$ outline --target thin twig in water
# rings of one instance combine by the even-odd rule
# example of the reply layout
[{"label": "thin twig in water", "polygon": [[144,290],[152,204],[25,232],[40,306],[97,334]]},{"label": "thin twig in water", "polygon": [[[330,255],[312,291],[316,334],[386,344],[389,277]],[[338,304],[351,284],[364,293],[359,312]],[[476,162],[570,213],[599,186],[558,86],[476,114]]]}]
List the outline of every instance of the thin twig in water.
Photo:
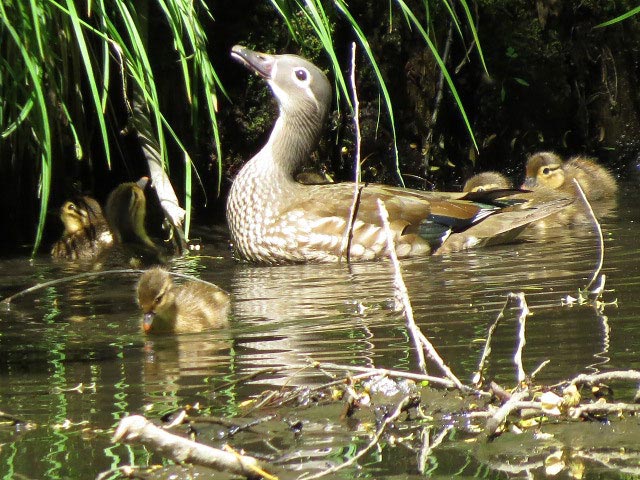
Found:
[{"label": "thin twig in water", "polygon": [[356,146],[354,164],[354,188],[353,197],[347,224],[341,245],[341,249],[340,260],[344,255],[348,264],[350,260],[351,241],[353,236],[353,228],[357,214],[359,201],[361,192],[360,183],[361,172],[360,161],[361,137],[359,122],[359,103],[357,95],[355,76],[356,48],[355,42],[352,42],[351,82],[353,97],[353,113],[356,138]]},{"label": "thin twig in water", "polygon": [[386,235],[388,254],[394,269],[394,300],[396,307],[396,311],[401,305],[407,323],[407,327],[410,333],[418,358],[418,365],[422,373],[427,373],[426,368],[426,362],[422,345],[420,341],[420,331],[414,320],[412,308],[406,285],[403,279],[399,262],[395,249],[394,239],[389,224],[388,213],[383,201],[377,200],[380,215]]},{"label": "thin twig in water", "polygon": [[426,470],[426,463],[433,450],[439,446],[444,440],[448,433],[453,429],[453,425],[446,425],[444,429],[430,443],[428,434],[431,427],[425,428],[422,433],[423,439],[423,447],[419,453],[418,468],[419,473],[424,474]]},{"label": "thin twig in water", "polygon": [[320,478],[338,471],[352,465],[368,452],[372,448],[377,445],[387,426],[398,418],[407,406],[411,404],[413,400],[410,396],[406,396],[400,401],[395,410],[391,415],[385,418],[381,425],[376,431],[373,437],[367,446],[366,446],[347,461],[339,465],[335,466],[317,474],[310,476],[302,476],[298,478],[301,480],[308,480]]},{"label": "thin twig in water", "polygon": [[493,334],[499,323],[505,316],[505,312],[511,299],[508,296],[503,306],[496,318],[489,328],[485,342],[485,345],[478,366],[477,370],[472,380],[473,384],[477,387],[482,385],[484,378],[484,369],[486,361],[491,352],[491,342]]},{"label": "thin twig in water", "polygon": [[569,384],[595,384],[608,381],[616,380],[640,382],[640,371],[634,370],[628,370],[626,371],[613,371],[596,374],[581,374],[575,377]]},{"label": "thin twig in water", "polygon": [[442,370],[446,377],[453,381],[457,388],[463,389],[463,385],[446,364],[432,344],[415,323],[410,300],[402,275],[400,265],[395,251],[395,247],[388,217],[388,213],[383,201],[377,199],[379,212],[386,235],[388,252],[394,267],[394,286],[396,302],[400,302],[403,307],[405,318],[417,352],[419,360],[419,365],[422,371],[426,373],[426,364],[423,351],[423,348],[427,354],[438,366]]},{"label": "thin twig in water", "polygon": [[604,261],[604,240],[601,226],[578,180],[576,179],[572,179],[580,196],[589,213],[598,236],[598,245],[599,253],[598,262],[596,268],[592,273],[586,286],[585,290],[589,289],[597,277],[602,268]]}]

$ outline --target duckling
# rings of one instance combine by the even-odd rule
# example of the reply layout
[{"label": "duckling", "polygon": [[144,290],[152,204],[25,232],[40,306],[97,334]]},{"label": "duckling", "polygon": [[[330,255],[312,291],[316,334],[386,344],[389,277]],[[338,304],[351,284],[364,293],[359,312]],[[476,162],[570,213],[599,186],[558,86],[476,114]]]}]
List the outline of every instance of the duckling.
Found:
[{"label": "duckling", "polygon": [[144,192],[144,187],[148,181],[148,177],[143,177],[137,182],[129,182],[121,184],[109,194],[106,205],[106,217],[113,234],[115,242],[127,247],[143,259],[144,263],[162,263],[166,260],[161,250],[148,235],[145,225],[146,213],[146,200]]},{"label": "duckling", "polygon": [[552,152],[538,152],[528,158],[526,166],[526,178],[522,188],[533,189],[542,186],[563,191],[575,195],[576,191],[573,179],[578,181],[588,201],[601,200],[613,197],[617,191],[617,183],[615,177],[606,169],[600,165],[593,159],[581,156],[575,156],[565,162],[556,154]]},{"label": "duckling", "polygon": [[79,259],[94,259],[113,244],[113,237],[99,204],[96,200],[88,196],[80,196],[64,203],[60,209],[60,218],[64,226],[64,231],[61,238],[52,247],[51,254],[53,258],[74,260]]},{"label": "duckling", "polygon": [[486,171],[477,174],[469,178],[465,183],[462,192],[482,192],[492,190],[512,189],[513,187],[512,182],[507,177],[500,173],[495,171]]},{"label": "duckling", "polygon": [[175,285],[169,272],[159,267],[153,267],[141,275],[137,287],[137,295],[138,303],[144,314],[142,325],[143,329],[146,333],[182,333],[199,332],[208,328],[218,328],[226,326],[230,300],[229,294],[214,285],[201,282],[191,281],[181,285]]}]

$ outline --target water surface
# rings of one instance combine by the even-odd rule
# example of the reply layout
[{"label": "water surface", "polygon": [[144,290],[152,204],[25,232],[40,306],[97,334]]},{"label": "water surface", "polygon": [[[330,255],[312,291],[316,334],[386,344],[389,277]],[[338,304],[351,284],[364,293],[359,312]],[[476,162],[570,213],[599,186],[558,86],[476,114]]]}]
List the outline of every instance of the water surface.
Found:
[{"label": "water surface", "polygon": [[[201,255],[175,260],[170,268],[212,281],[234,295],[230,329],[188,335],[147,337],[141,331],[134,296],[135,275],[116,275],[84,279],[53,286],[16,299],[9,310],[0,312],[0,409],[29,423],[0,423],[0,478],[91,478],[121,464],[169,463],[141,447],[111,445],[109,440],[120,417],[139,412],[156,421],[165,413],[196,404],[209,415],[236,416],[243,410],[240,403],[268,389],[318,385],[330,381],[322,369],[276,370],[280,367],[318,362],[418,371],[403,316],[394,309],[393,271],[389,262],[346,265],[254,266],[233,261],[222,237],[204,230]],[[536,381],[548,385],[581,373],[640,368],[640,261],[638,257],[638,195],[628,187],[615,214],[604,220],[606,292],[603,299],[619,303],[600,312],[589,306],[561,306],[562,299],[584,287],[597,262],[597,238],[589,224],[548,232],[542,240],[531,237],[517,244],[401,262],[416,321],[458,377],[467,383],[476,369],[486,331],[504,305],[508,292],[523,292],[532,314],[527,321],[524,366],[527,373],[549,359]],[[421,457],[425,427],[408,427],[405,442],[387,443],[341,475],[381,478],[522,477],[527,470],[543,476],[545,458],[559,450],[566,465],[561,475],[570,476],[572,466],[586,478],[623,478],[640,473],[626,468],[640,457],[640,429],[635,421],[614,427],[596,422],[550,427],[555,436],[553,442],[538,440],[532,433],[504,435],[490,444],[466,441],[474,437],[457,423],[437,449]],[[277,461],[292,476],[343,462],[369,441],[366,417],[345,424],[333,404],[314,409],[286,412],[304,423],[304,443],[277,421],[263,425],[268,440],[249,435],[235,437],[231,443],[253,454]],[[34,284],[78,273],[77,268],[42,257],[1,259],[0,295],[4,297]],[[504,324],[496,330],[487,376],[507,387],[515,386],[516,309],[508,309]],[[161,469],[153,478],[189,478],[183,469]],[[613,466],[609,450],[630,454],[632,459]],[[275,371],[238,384],[233,381],[271,366]],[[204,429],[198,439],[217,446],[214,431]],[[428,431],[435,437],[447,424],[435,422]],[[622,389],[621,397],[634,393]]]}]

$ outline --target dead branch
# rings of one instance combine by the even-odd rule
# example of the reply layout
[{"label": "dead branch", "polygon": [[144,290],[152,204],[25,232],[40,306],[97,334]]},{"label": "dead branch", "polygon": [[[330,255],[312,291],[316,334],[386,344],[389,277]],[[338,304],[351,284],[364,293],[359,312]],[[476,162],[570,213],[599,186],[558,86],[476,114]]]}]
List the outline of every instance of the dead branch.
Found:
[{"label": "dead branch", "polygon": [[627,381],[640,382],[640,371],[634,370],[629,370],[625,371],[613,371],[594,374],[580,374],[570,381],[570,384],[574,385],[583,384],[595,384],[615,380]]},{"label": "dead branch", "polygon": [[574,418],[579,418],[585,415],[594,414],[607,414],[636,413],[640,412],[640,404],[618,403],[604,403],[596,402],[596,403],[580,405],[569,410],[570,416]]},{"label": "dead branch", "polygon": [[[382,201],[378,199],[378,207],[386,236],[388,253],[394,268],[394,299],[396,306],[396,310],[401,304],[406,321],[407,326],[413,341],[418,358],[418,365],[422,373],[426,374],[426,362],[420,338],[420,329],[416,324],[413,316],[413,312],[407,288],[402,275],[397,255],[395,249],[393,235],[390,228],[387,209]],[[453,383],[460,383],[456,378]]]},{"label": "dead branch", "polygon": [[201,444],[170,433],[151,423],[144,416],[134,415],[123,418],[120,422],[112,439],[113,443],[122,442],[131,444],[138,443],[176,462],[185,462],[208,467],[219,471],[223,471],[253,479],[257,479],[265,476],[264,468],[255,458],[228,452]]},{"label": "dead branch", "polygon": [[513,393],[510,399],[497,410],[487,421],[485,427],[485,434],[489,439],[495,436],[498,429],[505,421],[510,413],[518,409],[518,403],[530,394],[527,388],[523,390]]}]

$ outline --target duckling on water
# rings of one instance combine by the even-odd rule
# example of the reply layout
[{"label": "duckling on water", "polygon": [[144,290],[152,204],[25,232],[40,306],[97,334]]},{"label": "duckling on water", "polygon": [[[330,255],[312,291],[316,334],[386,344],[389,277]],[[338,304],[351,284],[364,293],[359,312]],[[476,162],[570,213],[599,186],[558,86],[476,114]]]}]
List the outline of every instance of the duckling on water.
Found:
[{"label": "duckling on water", "polygon": [[144,315],[142,324],[143,330],[147,333],[183,333],[198,332],[210,328],[218,328],[226,326],[230,302],[230,297],[225,291],[212,284],[195,281],[190,281],[180,285],[174,284],[169,272],[159,267],[155,267],[148,270],[141,275],[137,287],[137,298]]},{"label": "duckling on water", "polygon": [[60,218],[64,226],[64,231],[61,238],[52,247],[51,254],[53,258],[74,260],[79,259],[93,259],[113,244],[113,238],[100,206],[96,200],[88,196],[81,196],[72,200],[66,201],[60,209]]},{"label": "duckling on water", "polygon": [[617,183],[615,178],[607,169],[600,165],[593,159],[581,156],[575,156],[565,162],[556,154],[552,152],[538,152],[529,157],[526,164],[526,177],[522,188],[533,189],[542,186],[563,191],[573,195],[577,193],[573,180],[577,180],[585,195],[589,201],[612,198],[617,191]]}]

